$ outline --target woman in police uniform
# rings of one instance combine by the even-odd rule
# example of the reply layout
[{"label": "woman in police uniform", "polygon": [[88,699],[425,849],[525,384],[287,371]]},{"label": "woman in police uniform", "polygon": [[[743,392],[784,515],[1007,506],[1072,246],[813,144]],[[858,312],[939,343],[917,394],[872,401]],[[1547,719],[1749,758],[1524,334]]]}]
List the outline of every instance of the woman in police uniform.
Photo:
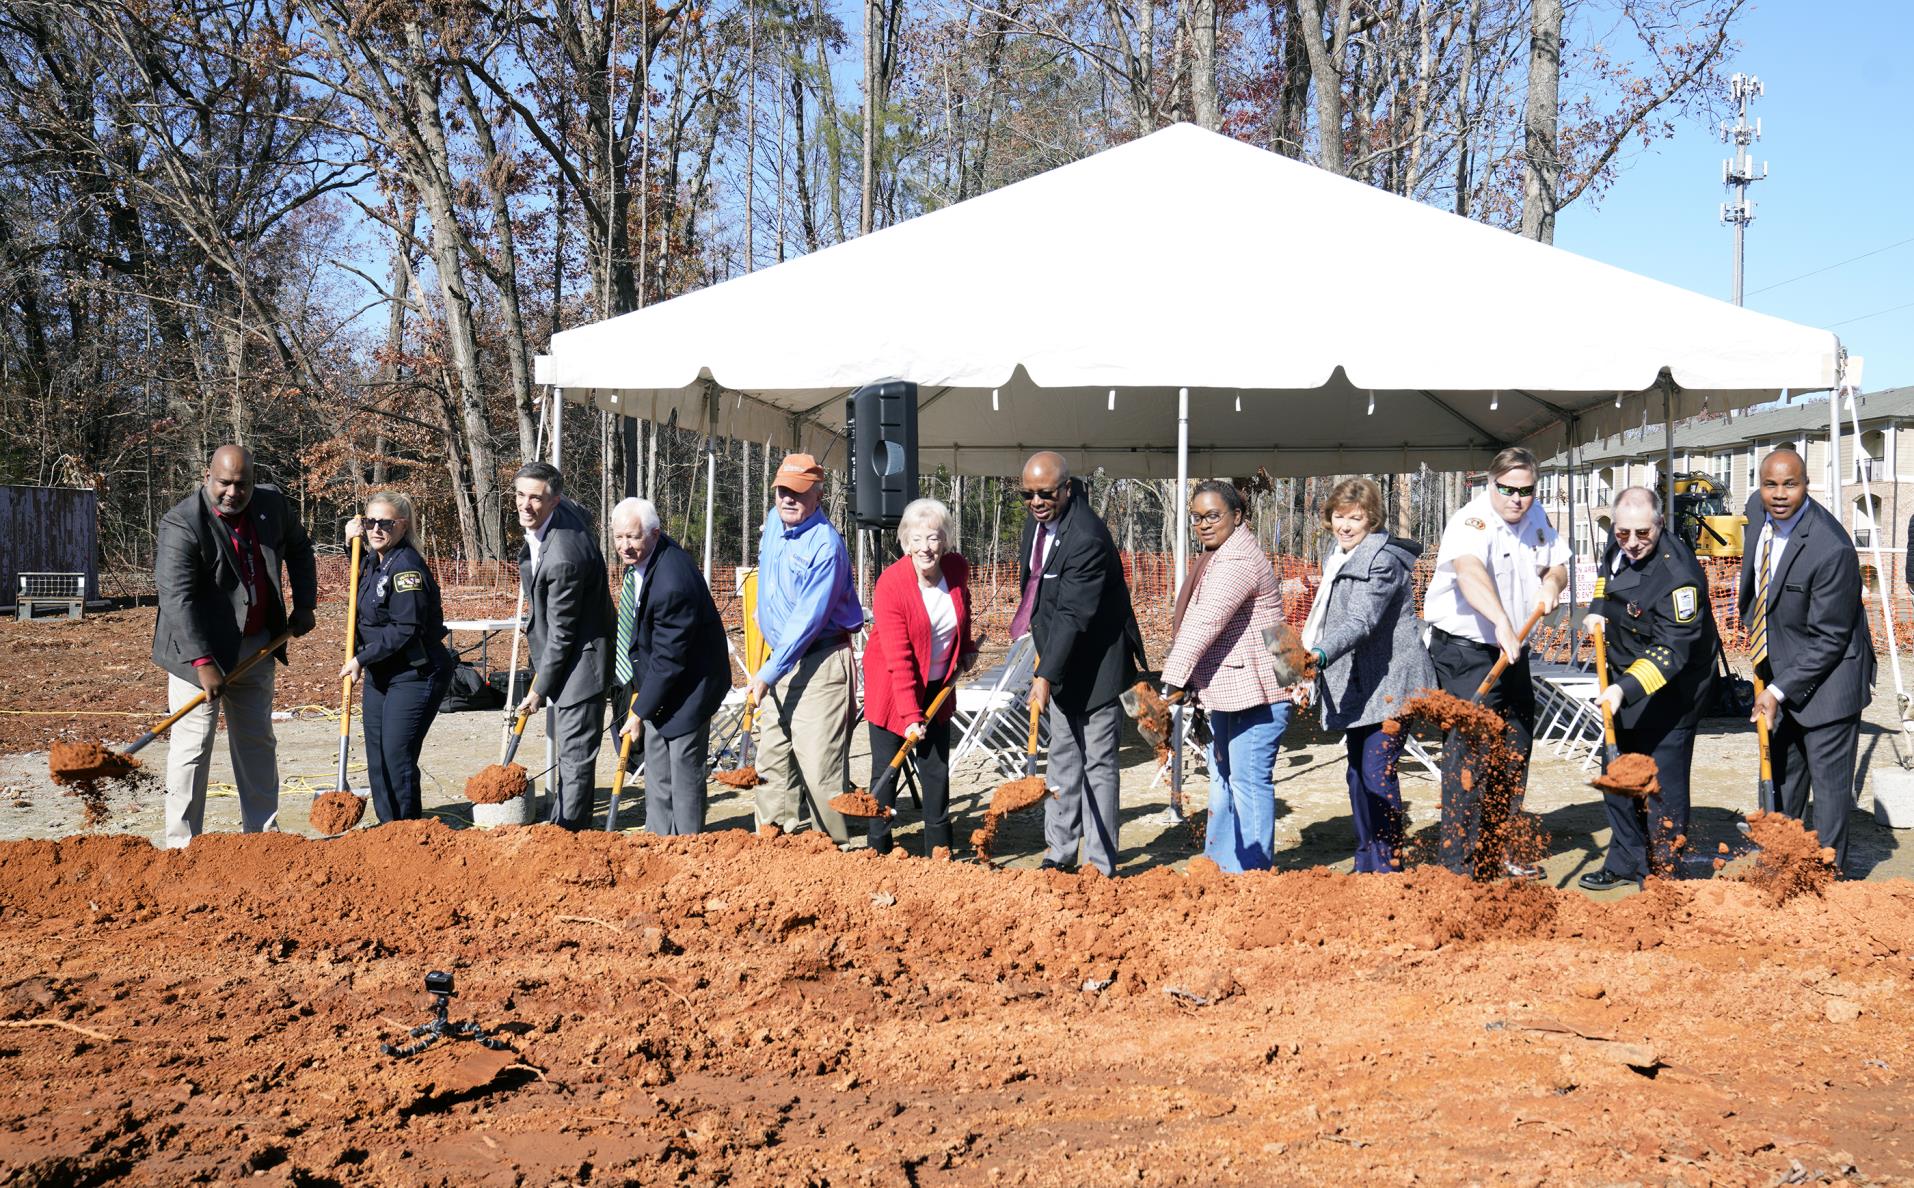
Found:
[{"label": "woman in police uniform", "polygon": [[1715,672],[1716,632],[1705,575],[1689,548],[1674,534],[1664,532],[1658,495],[1645,487],[1631,487],[1617,493],[1612,506],[1613,538],[1603,555],[1586,625],[1605,634],[1610,684],[1600,695],[1614,714],[1620,752],[1649,754],[1657,764],[1660,792],[1645,798],[1603,792],[1603,800],[1613,836],[1602,868],[1579,879],[1583,888],[1599,892],[1627,883],[1641,884],[1649,875],[1677,878],[1690,818],[1690,778],[1696,726],[1711,695]]},{"label": "woman in police uniform", "polygon": [[419,759],[423,741],[450,682],[454,661],[442,642],[445,634],[439,588],[430,570],[410,540],[413,508],[407,495],[386,492],[373,496],[363,517],[355,517],[347,526],[348,540],[363,533],[372,553],[362,568],[358,597],[358,619],[354,654],[340,675],[363,681],[362,714],[373,805],[381,823],[422,816]]}]

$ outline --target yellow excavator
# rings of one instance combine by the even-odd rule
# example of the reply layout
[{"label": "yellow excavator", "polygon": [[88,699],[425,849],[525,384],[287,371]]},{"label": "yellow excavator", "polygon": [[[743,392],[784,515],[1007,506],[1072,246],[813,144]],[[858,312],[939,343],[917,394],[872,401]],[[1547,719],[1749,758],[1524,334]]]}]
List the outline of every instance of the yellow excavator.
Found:
[{"label": "yellow excavator", "polygon": [[1728,489],[1713,478],[1698,471],[1676,475],[1673,523],[1680,538],[1689,545],[1698,557],[1741,558],[1743,551],[1743,532],[1747,518],[1728,507]]}]

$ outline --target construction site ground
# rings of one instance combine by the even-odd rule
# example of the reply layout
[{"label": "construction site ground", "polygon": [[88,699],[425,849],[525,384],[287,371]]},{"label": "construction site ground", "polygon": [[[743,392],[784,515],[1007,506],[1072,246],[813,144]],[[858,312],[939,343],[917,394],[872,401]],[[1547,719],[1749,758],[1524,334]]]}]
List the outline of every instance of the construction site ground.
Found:
[{"label": "construction site ground", "polygon": [[[162,820],[158,790],[109,788],[105,822],[83,829],[81,802],[46,778],[51,741],[128,740],[164,712],[164,679],[148,661],[151,609],[58,623],[0,625],[0,1003],[0,1184],[261,1179],[290,1182],[1269,1183],[1379,1176],[1394,1182],[1900,1182],[1914,1177],[1904,1106],[1914,1065],[1914,888],[1905,836],[1873,822],[1867,777],[1895,764],[1893,695],[1885,676],[1862,736],[1862,786],[1846,882],[1794,896],[1738,878],[1754,863],[1734,823],[1754,801],[1755,735],[1744,723],[1707,720],[1697,749],[1687,879],[1591,896],[1574,881],[1600,864],[1608,829],[1587,772],[1539,747],[1525,803],[1552,837],[1544,882],[1471,884],[1424,865],[1438,809],[1435,781],[1405,760],[1402,785],[1419,843],[1403,876],[1347,876],[1353,842],[1340,741],[1299,724],[1278,758],[1277,872],[1230,878],[1199,861],[1192,827],[1163,820],[1167,794],[1143,741],[1126,731],[1120,880],[1040,871],[1041,809],[1008,818],[993,847],[1004,869],[922,860],[918,814],[905,801],[897,835],[908,858],[839,852],[815,832],[769,841],[754,835],[750,795],[712,784],[708,835],[680,840],[644,835],[641,791],[624,798],[617,835],[602,832],[612,753],[602,754],[594,832],[471,829],[464,779],[498,757],[498,713],[442,715],[424,750],[428,820],[309,840],[309,796],[335,783],[340,615],[328,611],[280,674],[281,836],[239,836],[223,735],[217,747],[206,837],[176,854],[149,845]],[[378,1050],[426,1017],[425,971],[457,974],[452,1013],[500,1029],[510,1052],[452,1040],[406,1060]],[[960,843],[1004,773],[966,764],[953,782]],[[545,765],[537,721],[520,753],[534,773]],[[1201,809],[1208,783],[1192,775],[1186,806]],[[164,770],[164,739],[143,752],[148,770]],[[861,728],[851,771],[867,776]]]}]

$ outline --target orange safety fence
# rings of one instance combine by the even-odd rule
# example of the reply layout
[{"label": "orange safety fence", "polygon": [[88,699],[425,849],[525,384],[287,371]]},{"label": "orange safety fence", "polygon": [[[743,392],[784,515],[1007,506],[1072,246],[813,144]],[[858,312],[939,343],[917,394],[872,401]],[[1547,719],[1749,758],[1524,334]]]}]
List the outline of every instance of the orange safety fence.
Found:
[{"label": "orange safety fence", "polygon": [[[441,585],[447,619],[509,619],[517,597],[517,564],[507,561],[438,560],[431,563]],[[1174,603],[1174,559],[1169,553],[1138,552],[1121,554],[1127,583],[1153,666],[1160,666],[1168,650]],[[1020,596],[1018,565],[1013,562],[972,562],[970,583],[974,625],[986,638],[986,651],[995,652],[1008,644],[1008,629]],[[1713,614],[1729,657],[1746,657],[1746,636],[1736,605],[1741,561],[1730,558],[1700,558],[1707,575]],[[1284,619],[1300,630],[1320,583],[1321,565],[1315,560],[1289,555],[1271,556],[1282,594]],[[744,603],[738,591],[738,566],[724,565],[713,567],[712,590],[728,629],[743,631]],[[1898,563],[1886,572],[1898,639],[1914,640],[1914,596]],[[1885,653],[1887,637],[1872,560],[1863,562],[1863,603],[1877,651]],[[343,597],[349,567],[345,557],[320,557],[318,567],[322,602]],[[1566,660],[1569,634],[1566,626],[1539,626],[1532,646],[1549,659]],[[1435,566],[1432,551],[1420,558],[1413,575],[1418,614]],[[110,593],[117,587],[151,591],[151,573],[127,571],[102,585]],[[1576,592],[1583,601],[1589,593],[1585,579]],[[1591,658],[1587,644],[1582,644],[1581,659]]]}]

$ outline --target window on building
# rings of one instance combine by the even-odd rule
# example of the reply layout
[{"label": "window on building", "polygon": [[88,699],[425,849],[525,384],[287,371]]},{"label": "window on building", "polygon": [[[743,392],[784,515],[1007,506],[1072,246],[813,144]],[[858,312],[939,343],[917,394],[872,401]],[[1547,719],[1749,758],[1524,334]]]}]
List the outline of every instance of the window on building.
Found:
[{"label": "window on building", "polygon": [[1733,485],[1732,477],[1734,456],[1732,452],[1718,454],[1713,457],[1712,476],[1715,481],[1725,489],[1731,489]]}]

